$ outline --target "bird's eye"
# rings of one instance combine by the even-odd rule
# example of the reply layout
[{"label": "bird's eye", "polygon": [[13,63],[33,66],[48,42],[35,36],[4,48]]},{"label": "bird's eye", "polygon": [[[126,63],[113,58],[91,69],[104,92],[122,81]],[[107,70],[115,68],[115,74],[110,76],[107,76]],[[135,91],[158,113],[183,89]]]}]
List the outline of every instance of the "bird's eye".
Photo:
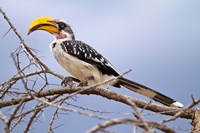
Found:
[{"label": "bird's eye", "polygon": [[60,23],[58,24],[60,29],[63,29],[67,26],[63,23]]}]

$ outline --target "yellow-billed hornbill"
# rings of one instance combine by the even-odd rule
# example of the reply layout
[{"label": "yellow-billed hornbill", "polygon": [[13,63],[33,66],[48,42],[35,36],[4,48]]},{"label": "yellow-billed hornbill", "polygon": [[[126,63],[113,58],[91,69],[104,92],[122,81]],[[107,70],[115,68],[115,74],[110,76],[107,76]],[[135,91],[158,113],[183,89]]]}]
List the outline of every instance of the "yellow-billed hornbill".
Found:
[{"label": "yellow-billed hornbill", "polygon": [[[90,46],[81,41],[77,41],[71,28],[64,20],[55,19],[47,17],[43,17],[35,20],[30,24],[28,34],[36,30],[43,30],[48,32],[52,34],[55,38],[51,45],[51,49],[54,56],[59,64],[73,76],[80,81],[87,81],[87,85],[93,85],[98,83],[102,83],[114,77],[119,76],[119,74],[113,67],[110,62],[94,49]],[[165,105],[175,107],[183,107],[183,104],[150,88],[122,77],[118,79],[113,81],[108,84],[116,87],[120,87],[121,85],[131,90],[141,94],[157,101]]]}]

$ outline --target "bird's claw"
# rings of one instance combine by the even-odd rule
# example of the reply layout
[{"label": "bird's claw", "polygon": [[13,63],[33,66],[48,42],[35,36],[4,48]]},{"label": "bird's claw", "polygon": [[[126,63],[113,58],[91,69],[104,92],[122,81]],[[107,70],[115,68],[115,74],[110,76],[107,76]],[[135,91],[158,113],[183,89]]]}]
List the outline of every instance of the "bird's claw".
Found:
[{"label": "bird's claw", "polygon": [[84,86],[88,86],[88,82],[89,80],[93,80],[95,78],[92,76],[85,78],[85,80],[81,81],[78,86],[83,87]]},{"label": "bird's claw", "polygon": [[87,86],[88,84],[88,82],[86,81],[81,81],[78,86],[81,87]]},{"label": "bird's claw", "polygon": [[62,80],[61,85],[66,87],[67,86],[73,87],[74,85],[73,81],[78,82],[79,82],[81,81],[77,79],[72,77],[66,77]]}]

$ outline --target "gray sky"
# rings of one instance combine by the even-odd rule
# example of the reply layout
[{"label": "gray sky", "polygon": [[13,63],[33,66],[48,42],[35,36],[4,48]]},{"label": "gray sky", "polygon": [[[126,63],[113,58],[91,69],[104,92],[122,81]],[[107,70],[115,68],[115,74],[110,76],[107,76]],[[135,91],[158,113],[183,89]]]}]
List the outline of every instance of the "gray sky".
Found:
[{"label": "gray sky", "polygon": [[[27,30],[30,23],[36,18],[44,16],[67,20],[73,29],[77,40],[80,40],[92,46],[107,58],[121,74],[131,68],[133,70],[126,77],[157,90],[181,102],[185,105],[191,103],[191,94],[196,98],[200,98],[200,70],[199,72],[200,64],[199,58],[200,56],[200,14],[200,1],[172,0],[165,1],[155,0],[148,1],[140,0],[108,0],[95,1],[89,0],[84,1],[78,0],[74,1],[64,0],[55,1],[51,0],[36,0],[32,1],[20,0],[0,0],[0,7],[5,11],[7,15],[30,47],[40,50],[39,56],[42,56],[41,60],[55,71],[64,75],[69,75],[57,63],[50,52],[49,45],[53,39],[50,34],[42,31],[35,32],[27,37]],[[0,60],[4,60],[4,63],[0,63],[0,82],[10,78],[16,71],[9,54],[14,51],[19,45],[19,41],[11,30],[7,36],[0,40]],[[131,112],[130,108],[105,100],[102,102],[102,98],[97,98],[94,96],[84,96],[79,98],[76,104],[81,105],[99,110],[104,110],[109,109],[115,112]],[[95,120],[82,117],[73,114],[68,116],[59,123],[67,123],[69,127],[62,127],[56,131],[68,130],[70,132],[82,132],[94,125]],[[8,24],[4,21],[2,16],[0,16],[0,38],[6,33],[9,28]],[[119,90],[112,88],[115,90],[125,94],[147,100],[149,99],[133,92],[123,89]],[[45,118],[40,124],[35,124],[36,132],[41,131],[36,128],[41,128],[41,123],[46,127],[49,119],[47,113]],[[190,124],[182,120],[175,125],[179,126],[184,124],[184,128],[189,129]],[[124,132],[131,132],[132,128],[130,126],[126,127],[121,126],[120,130]],[[75,124],[80,124],[80,128],[74,129]],[[42,130],[46,131],[44,127]]]}]

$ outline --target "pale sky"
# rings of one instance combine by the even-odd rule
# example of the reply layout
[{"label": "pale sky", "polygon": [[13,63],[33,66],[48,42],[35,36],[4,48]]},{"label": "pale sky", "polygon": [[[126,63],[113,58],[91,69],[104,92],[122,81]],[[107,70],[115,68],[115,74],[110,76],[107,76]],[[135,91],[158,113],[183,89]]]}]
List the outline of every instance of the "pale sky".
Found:
[{"label": "pale sky", "polygon": [[[191,94],[196,99],[200,97],[200,70],[199,72],[200,64],[200,14],[200,1],[174,0],[163,1],[157,0],[126,0],[109,0],[111,1],[104,0],[98,1],[88,0],[84,1],[78,0],[73,1],[67,0],[36,0],[32,1],[22,0],[1,0],[0,5],[25,41],[27,45],[40,51],[39,55],[42,61],[53,70],[59,73],[68,76],[67,72],[57,64],[50,51],[49,46],[53,39],[51,35],[43,31],[39,31],[27,36],[27,30],[30,23],[38,17],[47,16],[59,19],[64,19],[70,24],[74,31],[76,39],[84,42],[90,45],[98,51],[111,62],[118,72],[122,73],[130,69],[133,71],[125,76],[133,80],[150,87],[167,95],[181,102],[185,105],[191,104]],[[19,45],[19,41],[12,31],[2,39],[2,37],[7,31],[10,28],[0,14],[0,59],[5,62],[0,64],[0,83],[10,78],[16,71],[10,55]],[[94,108],[97,110],[107,110],[117,112],[130,112],[131,109],[123,105],[100,98],[96,96],[81,96],[75,104],[90,108]],[[61,132],[64,130],[71,132],[83,132],[95,124],[96,120],[82,117],[76,114],[71,114],[60,120],[59,124],[64,123],[68,126],[63,126],[54,131]],[[41,123],[34,125],[36,132],[42,131],[46,133],[50,117],[46,113],[45,120],[41,120]],[[125,88],[119,89],[112,88],[112,90],[149,101],[149,99],[133,92],[128,91]],[[176,123],[168,124],[171,126],[181,126],[187,129],[191,128],[190,123],[181,119]],[[124,132],[132,132],[132,126],[120,126],[119,131]],[[16,129],[17,132],[21,132],[21,129]],[[78,125],[81,128],[73,128]],[[58,85],[60,81],[56,81]],[[159,120],[161,118],[154,118]]]}]

